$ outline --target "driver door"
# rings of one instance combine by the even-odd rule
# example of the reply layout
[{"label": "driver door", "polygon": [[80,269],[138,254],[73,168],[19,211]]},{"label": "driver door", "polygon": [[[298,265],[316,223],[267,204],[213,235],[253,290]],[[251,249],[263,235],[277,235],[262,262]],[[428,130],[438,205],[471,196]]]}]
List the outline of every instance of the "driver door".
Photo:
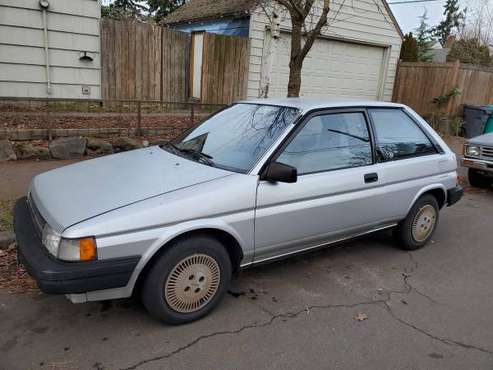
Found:
[{"label": "driver door", "polygon": [[255,261],[260,261],[314,247],[372,229],[385,222],[384,217],[385,213],[380,211],[383,206],[384,192],[378,183],[378,171],[375,159],[370,128],[365,110],[338,110],[316,113],[306,118],[287,143],[283,144],[273,159],[297,168],[298,178],[297,183],[287,183],[260,181],[258,185],[255,225]]}]

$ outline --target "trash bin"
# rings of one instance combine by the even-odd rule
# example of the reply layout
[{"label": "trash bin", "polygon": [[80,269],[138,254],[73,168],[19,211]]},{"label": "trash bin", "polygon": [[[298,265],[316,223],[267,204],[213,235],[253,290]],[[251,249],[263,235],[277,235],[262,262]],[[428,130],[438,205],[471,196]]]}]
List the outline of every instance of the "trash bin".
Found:
[{"label": "trash bin", "polygon": [[[493,112],[493,106],[476,106],[472,105],[464,104],[464,108],[463,117],[464,123],[462,127],[465,138],[470,138],[478,136],[484,134],[487,126],[490,127],[488,123]],[[493,131],[493,127],[491,128]]]},{"label": "trash bin", "polygon": [[[491,114],[486,124],[485,128],[484,133],[493,133],[493,114]],[[487,107],[492,110],[493,110],[493,105],[488,105]]]}]

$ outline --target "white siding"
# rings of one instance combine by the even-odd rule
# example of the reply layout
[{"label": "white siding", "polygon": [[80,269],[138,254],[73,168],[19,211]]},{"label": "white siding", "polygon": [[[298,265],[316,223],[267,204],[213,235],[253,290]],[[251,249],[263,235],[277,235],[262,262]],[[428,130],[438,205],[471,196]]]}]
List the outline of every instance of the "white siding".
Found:
[{"label": "white siding", "polygon": [[[329,14],[329,26],[324,28],[322,32],[323,36],[340,40],[344,40],[377,46],[388,46],[388,57],[387,70],[383,71],[382,92],[383,100],[391,101],[397,62],[399,57],[402,40],[391,18],[381,0],[354,0],[350,2],[342,0],[334,0],[331,4],[331,10]],[[269,20],[263,9],[259,8],[251,14],[250,23],[250,37],[251,41],[250,58],[250,70],[248,88],[248,97],[258,97],[262,91],[262,61],[267,58],[264,47],[269,44],[269,37],[266,28],[269,24]],[[286,11],[281,11],[281,29],[290,31],[291,23]],[[318,8],[315,14],[320,14],[320,0],[318,0]],[[277,68],[279,67],[274,60],[273,65]],[[322,69],[324,61],[320,59]],[[313,59],[310,64],[317,63]]]},{"label": "white siding", "polygon": [[[357,44],[325,39],[318,39],[304,61],[301,95],[308,97],[324,97],[328,96],[337,97],[359,98],[372,100],[379,99],[381,95],[381,79],[385,53],[385,49],[381,47]],[[289,77],[290,39],[290,33],[283,33],[274,56],[273,65],[269,90],[269,97],[284,97],[286,93],[286,88]]]},{"label": "white siding", "polygon": [[[38,0],[0,0],[0,96],[19,97],[87,98],[94,99],[101,99],[100,4],[95,0],[49,0],[49,8],[47,14],[51,84],[52,93],[48,96],[47,89],[43,28],[43,19]],[[80,60],[81,52],[86,52],[93,58],[93,62]],[[90,86],[91,95],[82,95],[82,86]]]}]

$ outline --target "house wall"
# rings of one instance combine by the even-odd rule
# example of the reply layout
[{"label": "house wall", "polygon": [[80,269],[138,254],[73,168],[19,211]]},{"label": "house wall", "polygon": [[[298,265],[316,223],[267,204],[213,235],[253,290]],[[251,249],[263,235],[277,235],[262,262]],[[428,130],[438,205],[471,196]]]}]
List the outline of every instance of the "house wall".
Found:
[{"label": "house wall", "polygon": [[249,33],[249,24],[250,20],[248,16],[243,18],[226,18],[209,21],[202,21],[190,23],[186,23],[171,25],[170,28],[184,32],[192,32],[203,31],[211,33],[232,36],[248,37]]},{"label": "house wall", "polygon": [[[100,3],[95,0],[48,0],[47,22],[51,83],[51,94],[48,95],[44,44],[43,15],[38,0],[0,0],[0,96],[19,97],[87,98],[94,99],[101,99],[100,20]],[[87,52],[93,61],[80,61],[81,52]],[[86,93],[90,90],[89,95],[83,94],[83,86]]]},{"label": "house wall", "polygon": [[[391,18],[381,0],[354,0],[349,2],[342,0],[333,0],[331,4],[331,10],[329,14],[329,25],[323,29],[322,34],[325,37],[373,45],[388,46],[388,55],[387,70],[383,73],[384,79],[382,89],[382,99],[388,101],[392,100],[392,94],[397,65],[399,57],[402,40]],[[270,23],[264,9],[259,8],[252,12],[250,23],[250,38],[251,42],[248,89],[248,97],[252,98],[261,96],[265,88],[263,78],[265,74],[266,57],[268,59],[271,40],[270,33],[267,29]],[[280,24],[281,30],[291,30],[291,23],[287,11],[277,11],[280,16]],[[320,14],[322,2],[318,0],[315,10],[315,14]]]}]

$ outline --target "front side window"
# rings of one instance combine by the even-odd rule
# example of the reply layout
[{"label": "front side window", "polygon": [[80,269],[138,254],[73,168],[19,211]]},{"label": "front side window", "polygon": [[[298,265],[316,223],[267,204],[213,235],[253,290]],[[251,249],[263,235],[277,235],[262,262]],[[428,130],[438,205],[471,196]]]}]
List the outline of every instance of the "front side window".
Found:
[{"label": "front side window", "polygon": [[424,133],[410,117],[401,110],[397,109],[369,109],[369,110],[375,129],[376,144],[379,161],[383,162],[407,158],[415,156],[437,153],[436,149],[432,143]]},{"label": "front side window", "polygon": [[337,113],[315,116],[309,120],[286,147],[276,161],[296,167],[300,175],[310,173],[362,166],[372,164],[372,151],[369,132],[364,114],[360,112],[353,112],[349,113]]},{"label": "front side window", "polygon": [[224,169],[242,173],[248,172],[273,144],[286,129],[289,125],[293,124],[299,112],[295,108],[255,104],[236,104],[220,112],[193,129],[184,136],[174,141],[173,148],[180,153],[187,153],[191,159],[204,159],[204,163]]}]

